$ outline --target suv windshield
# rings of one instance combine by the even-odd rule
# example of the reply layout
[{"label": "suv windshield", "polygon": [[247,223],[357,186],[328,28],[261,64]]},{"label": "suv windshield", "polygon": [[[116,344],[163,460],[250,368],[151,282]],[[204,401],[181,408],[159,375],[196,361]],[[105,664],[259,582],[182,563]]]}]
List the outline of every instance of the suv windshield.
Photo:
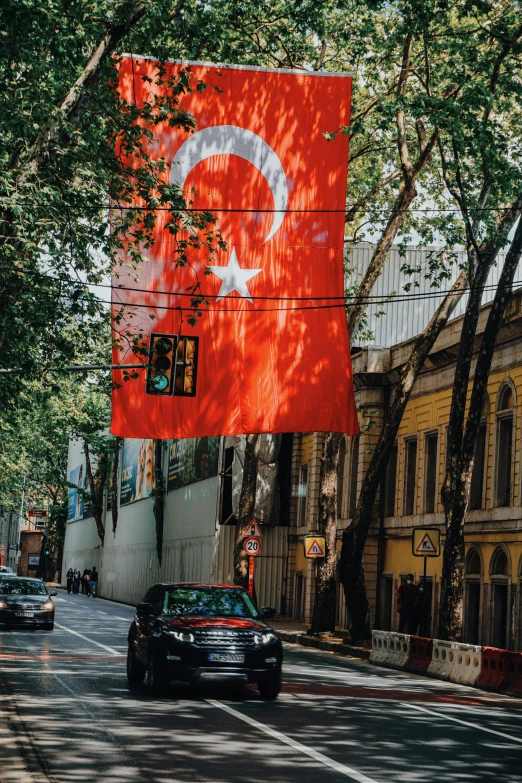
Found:
[{"label": "suv windshield", "polygon": [[33,581],[19,580],[15,578],[10,579],[3,577],[0,581],[0,595],[46,595],[47,591],[43,583],[39,581]]},{"label": "suv windshield", "polygon": [[258,617],[258,613],[248,594],[242,590],[222,588],[211,589],[199,588],[171,588],[166,591],[164,602],[164,612],[169,615],[182,616],[194,616],[205,617],[209,616],[232,617],[241,617],[251,619]]}]

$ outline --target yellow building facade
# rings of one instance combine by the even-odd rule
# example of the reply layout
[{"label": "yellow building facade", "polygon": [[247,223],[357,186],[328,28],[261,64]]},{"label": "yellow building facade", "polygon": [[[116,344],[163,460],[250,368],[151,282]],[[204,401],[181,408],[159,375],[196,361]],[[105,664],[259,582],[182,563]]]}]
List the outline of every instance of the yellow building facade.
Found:
[{"label": "yellow building facade", "polygon": [[[464,639],[469,642],[522,650],[522,472],[520,456],[522,440],[522,294],[514,295],[499,335],[488,384],[488,393],[479,431],[470,502],[465,524],[466,566],[464,597]],[[424,559],[412,554],[412,530],[417,527],[438,527],[444,540],[444,517],[439,493],[444,477],[451,398],[462,318],[453,320],[439,337],[418,379],[398,431],[395,447],[382,482],[365,553],[365,575],[375,628],[398,629],[397,589],[408,573],[413,573],[417,584],[423,573]],[[365,348],[353,356],[358,408],[363,430],[357,439],[346,438],[340,447],[338,479],[338,518],[339,540],[343,529],[349,524],[367,466],[386,415],[386,409],[398,371],[409,356],[411,341],[389,348]],[[318,531],[319,476],[322,439],[321,434],[297,435],[295,473],[297,504],[293,543],[294,557],[289,581],[299,585],[298,595],[294,592],[293,616],[310,619],[314,590],[313,567],[304,557],[302,539],[307,532]],[[428,629],[432,636],[437,632],[442,557],[427,560],[427,577],[430,601]],[[341,627],[349,628],[341,590],[338,597],[338,622]],[[478,336],[483,331],[490,305],[484,307],[479,321]]]}]

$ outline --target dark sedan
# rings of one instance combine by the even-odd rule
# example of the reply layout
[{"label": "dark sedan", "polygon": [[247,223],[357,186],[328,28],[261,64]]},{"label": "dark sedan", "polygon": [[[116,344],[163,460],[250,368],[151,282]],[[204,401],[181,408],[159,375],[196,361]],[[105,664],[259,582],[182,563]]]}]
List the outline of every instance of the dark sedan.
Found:
[{"label": "dark sedan", "polygon": [[49,593],[43,581],[38,579],[3,575],[0,581],[0,624],[31,626],[42,628],[46,630],[53,630],[54,626],[55,605],[51,598],[57,594],[56,592]]},{"label": "dark sedan", "polygon": [[246,591],[239,587],[182,583],[178,584],[156,584],[148,590],[143,603],[139,604],[129,634],[127,673],[130,682],[141,682],[146,678],[150,692],[160,695],[171,680],[194,682],[202,675],[215,675],[239,678],[251,683],[256,683],[262,698],[275,699],[281,688],[282,644],[265,619],[275,615],[274,609],[258,610]]}]

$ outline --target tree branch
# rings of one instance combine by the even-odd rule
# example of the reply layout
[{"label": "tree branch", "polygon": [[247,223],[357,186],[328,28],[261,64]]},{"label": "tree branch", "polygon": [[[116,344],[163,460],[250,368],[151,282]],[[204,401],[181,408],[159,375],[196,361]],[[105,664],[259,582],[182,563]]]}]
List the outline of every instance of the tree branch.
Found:
[{"label": "tree branch", "polygon": [[[19,189],[30,176],[34,175],[51,146],[61,124],[65,121],[72,125],[77,124],[86,101],[88,90],[100,79],[103,66],[116,49],[119,43],[145,12],[146,0],[127,0],[120,7],[113,22],[109,24],[106,31],[93,51],[82,73],[69,90],[63,100],[40,130],[29,150],[28,159],[15,184]],[[9,162],[8,168],[12,170],[19,163],[20,157],[19,152]]]}]

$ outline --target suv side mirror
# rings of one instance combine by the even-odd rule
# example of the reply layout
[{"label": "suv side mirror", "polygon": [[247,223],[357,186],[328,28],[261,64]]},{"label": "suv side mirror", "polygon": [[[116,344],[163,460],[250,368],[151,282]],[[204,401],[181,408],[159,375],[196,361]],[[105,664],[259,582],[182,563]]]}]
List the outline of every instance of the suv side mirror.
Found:
[{"label": "suv side mirror", "polygon": [[50,598],[51,597],[57,596],[57,591],[51,591],[49,594]]},{"label": "suv side mirror", "polygon": [[269,619],[275,617],[276,613],[276,612],[275,608],[268,607],[264,607],[261,609],[261,613],[264,618]]},{"label": "suv side mirror", "polygon": [[152,615],[156,614],[156,607],[152,603],[144,602],[137,605],[137,612],[146,615]]}]

